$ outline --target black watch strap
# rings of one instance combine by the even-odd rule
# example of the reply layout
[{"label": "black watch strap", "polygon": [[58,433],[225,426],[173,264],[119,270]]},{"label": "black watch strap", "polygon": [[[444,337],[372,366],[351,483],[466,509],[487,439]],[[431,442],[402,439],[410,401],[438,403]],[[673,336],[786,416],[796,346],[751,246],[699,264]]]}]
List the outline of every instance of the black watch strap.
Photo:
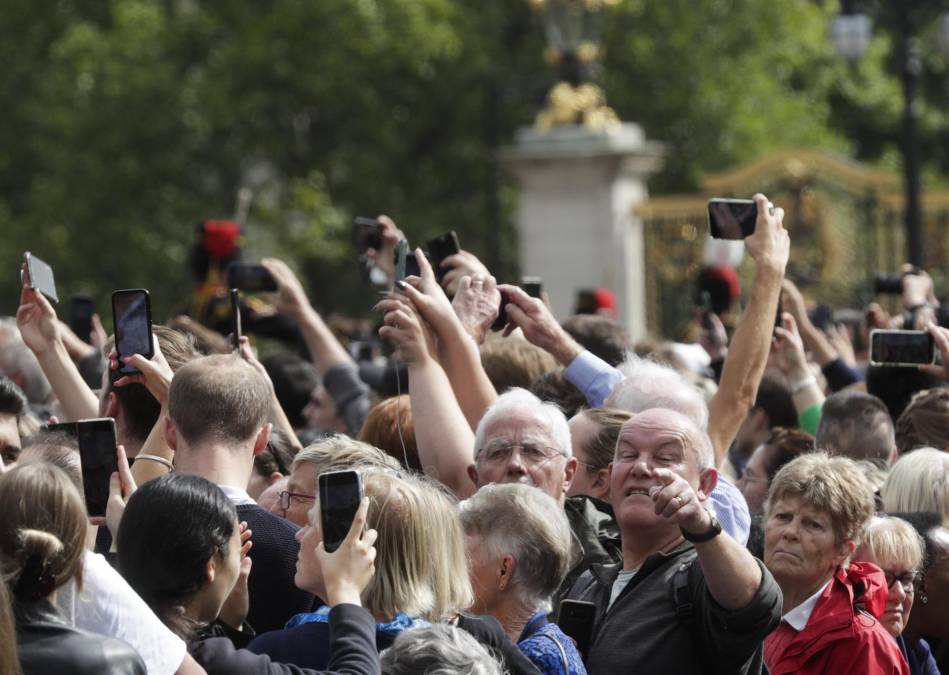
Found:
[{"label": "black watch strap", "polygon": [[699,533],[691,533],[680,527],[683,538],[691,543],[701,543],[709,541],[722,533],[722,528],[714,513],[709,510],[710,522],[710,526],[705,532]]}]

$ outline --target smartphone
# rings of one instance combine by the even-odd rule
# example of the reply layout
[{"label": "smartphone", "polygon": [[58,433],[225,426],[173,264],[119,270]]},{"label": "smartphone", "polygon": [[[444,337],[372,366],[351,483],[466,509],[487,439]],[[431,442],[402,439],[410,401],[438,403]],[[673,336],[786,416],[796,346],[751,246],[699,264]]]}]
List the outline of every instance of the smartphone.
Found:
[{"label": "smartphone", "polygon": [[95,308],[93,298],[86,296],[71,296],[69,306],[69,324],[72,331],[83,341],[87,343],[91,343],[92,322],[92,316],[95,312]]},{"label": "smartphone", "polygon": [[321,517],[321,525],[325,550],[331,552],[337,550],[348,534],[363,496],[363,489],[361,475],[358,471],[349,470],[345,471],[325,472],[319,475],[319,493]]},{"label": "smartphone", "polygon": [[508,322],[508,318],[506,308],[510,301],[506,293],[502,289],[500,292],[501,297],[498,316],[492,324],[490,330],[496,332],[504,329]]},{"label": "smartphone", "polygon": [[523,290],[531,297],[540,299],[543,288],[542,279],[541,277],[531,276],[523,276],[520,285]]},{"label": "smartphone", "polygon": [[702,312],[701,317],[701,326],[703,330],[712,331],[715,325],[712,319],[713,310],[712,306],[711,293],[704,289],[700,294],[700,303]]},{"label": "smartphone", "polygon": [[56,291],[53,271],[50,265],[29,252],[25,252],[25,256],[30,282],[30,287],[39,291],[53,303],[58,303],[58,295]]},{"label": "smartphone", "polygon": [[741,240],[754,233],[757,216],[757,206],[753,200],[737,199],[713,198],[708,201],[708,210],[709,230],[711,237],[718,239]]},{"label": "smartphone", "polygon": [[357,216],[353,220],[352,235],[353,243],[358,253],[363,254],[369,249],[380,249],[382,246],[382,225],[375,219]]},{"label": "smartphone", "polygon": [[52,432],[64,432],[77,439],[79,450],[83,488],[87,511],[90,517],[105,517],[109,493],[110,476],[118,470],[116,451],[115,427],[113,418],[96,418],[52,425],[47,425],[46,430]]},{"label": "smartphone", "polygon": [[152,321],[149,292],[144,289],[126,289],[113,292],[112,297],[113,321],[116,351],[119,359],[119,367],[117,372],[121,375],[136,374],[141,371],[121,362],[122,357],[139,354],[150,360],[154,355],[152,333]]},{"label": "smartphone", "polygon": [[460,248],[456,232],[452,231],[427,241],[425,245],[438,282],[441,283],[445,275],[448,273],[449,269],[440,267],[442,262],[448,257],[456,254],[460,252]]},{"label": "smartphone", "polygon": [[408,276],[420,276],[421,274],[418,263],[413,252],[411,250],[407,240],[403,239],[398,242],[395,253],[395,281],[403,281]]},{"label": "smartphone", "polygon": [[276,292],[278,288],[276,281],[267,269],[260,265],[233,263],[228,266],[227,273],[227,288],[235,288],[249,293],[270,292]]},{"label": "smartphone", "polygon": [[240,291],[236,288],[230,288],[230,295],[231,317],[231,323],[232,345],[233,349],[239,349],[242,332],[240,305]]},{"label": "smartphone", "polygon": [[565,634],[574,640],[582,657],[586,658],[591,643],[596,616],[596,605],[590,602],[571,600],[562,600],[560,604],[557,624]]},{"label": "smartphone", "polygon": [[873,330],[870,334],[870,364],[876,365],[915,367],[919,365],[932,364],[935,359],[935,348],[932,336],[924,331],[882,330]]}]

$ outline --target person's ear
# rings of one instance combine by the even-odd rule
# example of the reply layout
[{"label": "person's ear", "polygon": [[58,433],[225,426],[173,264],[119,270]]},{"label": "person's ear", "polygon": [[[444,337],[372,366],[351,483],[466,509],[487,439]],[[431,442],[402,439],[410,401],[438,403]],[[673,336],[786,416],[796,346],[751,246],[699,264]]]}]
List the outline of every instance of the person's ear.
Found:
[{"label": "person's ear", "polygon": [[578,465],[578,460],[574,457],[570,456],[565,463],[563,489],[565,495],[569,490],[576,473]]},{"label": "person's ear", "polygon": [[837,555],[835,561],[837,566],[841,566],[844,562],[852,557],[855,552],[857,547],[854,541],[850,540],[846,540],[838,545]]},{"label": "person's ear", "polygon": [[699,488],[700,496],[707,500],[717,484],[718,478],[718,474],[717,470],[713,468],[709,468],[702,472],[699,479]]},{"label": "person's ear", "polygon": [[208,584],[213,583],[215,578],[216,572],[215,555],[213,555],[206,561],[205,572],[205,576]]},{"label": "person's ear", "polygon": [[511,555],[505,555],[500,558],[497,574],[498,586],[499,591],[504,591],[511,584],[516,566],[516,561]]},{"label": "person's ear", "polygon": [[285,477],[279,472],[275,471],[267,478],[267,482],[268,486],[274,485],[278,481]]},{"label": "person's ear", "polygon": [[597,471],[592,486],[592,490],[595,494],[593,496],[602,500],[608,500],[610,487],[610,467],[608,467]]},{"label": "person's ear", "polygon": [[475,486],[480,487],[479,476],[477,469],[475,464],[470,464],[467,468],[467,473],[470,479]]},{"label": "person's ear", "polygon": [[177,433],[175,425],[169,417],[165,418],[164,434],[166,443],[169,448],[174,451],[178,450]]},{"label": "person's ear", "polygon": [[253,456],[257,456],[265,449],[270,438],[273,427],[272,423],[267,423],[258,433],[258,434],[254,442]]}]

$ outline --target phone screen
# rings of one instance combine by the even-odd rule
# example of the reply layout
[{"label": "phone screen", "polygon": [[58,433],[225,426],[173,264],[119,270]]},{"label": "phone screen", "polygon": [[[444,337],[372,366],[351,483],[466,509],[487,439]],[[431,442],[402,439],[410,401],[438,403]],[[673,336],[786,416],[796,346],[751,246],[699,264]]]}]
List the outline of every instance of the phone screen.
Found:
[{"label": "phone screen", "polygon": [[709,230],[711,237],[719,239],[741,240],[754,233],[757,216],[757,206],[753,200],[731,199],[721,199],[717,198],[709,200],[708,207]]},{"label": "phone screen", "polygon": [[340,471],[321,473],[319,477],[319,493],[321,516],[321,524],[324,544],[326,552],[333,552],[340,546],[348,534],[363,495],[361,476],[358,471]]},{"label": "phone screen", "polygon": [[265,292],[274,292],[278,290],[276,282],[268,270],[260,265],[251,265],[239,263],[232,263],[228,268],[228,287],[252,293]]},{"label": "phone screen", "polygon": [[56,291],[53,271],[50,265],[30,253],[27,253],[27,264],[30,280],[31,287],[39,291],[52,302],[58,303],[58,295]]},{"label": "phone screen", "polygon": [[877,364],[914,366],[933,363],[935,354],[933,338],[930,334],[922,331],[874,330],[870,334],[871,350],[871,363]]},{"label": "phone screen", "polygon": [[231,317],[232,325],[231,324],[232,342],[232,347],[237,350],[240,345],[240,339],[242,334],[242,330],[240,306],[240,295],[238,289],[232,288],[230,291]]},{"label": "phone screen", "polygon": [[153,351],[151,317],[149,294],[144,288],[114,291],[112,298],[116,351],[120,360],[118,372],[122,374],[139,373],[137,369],[121,362],[121,357],[139,354],[149,359],[154,355]]},{"label": "phone screen", "polygon": [[448,257],[456,254],[460,252],[460,248],[456,232],[452,231],[430,240],[426,243],[426,248],[435,273],[436,278],[440,284],[449,269],[441,267],[441,262]]},{"label": "phone screen", "polygon": [[82,340],[87,343],[91,343],[92,321],[92,316],[95,311],[94,302],[92,298],[84,296],[74,296],[70,298],[70,327],[75,334]]},{"label": "phone screen", "polygon": [[557,621],[558,625],[564,633],[575,641],[579,652],[585,658],[588,653],[596,616],[596,606],[592,603],[583,601],[563,600],[560,604],[559,615]]},{"label": "phone screen", "polygon": [[365,253],[369,248],[379,250],[382,246],[382,226],[377,220],[369,218],[356,216],[353,220],[352,236],[354,245],[358,253]]},{"label": "phone screen", "polygon": [[77,421],[77,436],[79,445],[84,493],[88,515],[93,516],[105,516],[109,493],[110,476],[117,471],[116,443],[114,422],[112,418]]}]

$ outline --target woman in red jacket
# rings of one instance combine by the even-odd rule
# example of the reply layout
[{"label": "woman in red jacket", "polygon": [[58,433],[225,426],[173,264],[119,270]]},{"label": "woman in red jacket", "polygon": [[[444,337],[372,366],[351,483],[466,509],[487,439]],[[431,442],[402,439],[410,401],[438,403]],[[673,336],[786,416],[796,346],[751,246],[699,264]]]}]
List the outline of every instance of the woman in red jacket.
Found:
[{"label": "woman in red jacket", "polygon": [[766,506],[765,537],[765,563],[784,592],[784,614],[780,626],[765,640],[765,660],[771,675],[833,673],[837,675],[908,675],[908,666],[896,643],[875,617],[884,613],[887,600],[887,588],[883,572],[873,564],[849,561],[875,509],[872,488],[857,464],[846,458],[811,452],[792,461],[779,471],[771,485]]}]

